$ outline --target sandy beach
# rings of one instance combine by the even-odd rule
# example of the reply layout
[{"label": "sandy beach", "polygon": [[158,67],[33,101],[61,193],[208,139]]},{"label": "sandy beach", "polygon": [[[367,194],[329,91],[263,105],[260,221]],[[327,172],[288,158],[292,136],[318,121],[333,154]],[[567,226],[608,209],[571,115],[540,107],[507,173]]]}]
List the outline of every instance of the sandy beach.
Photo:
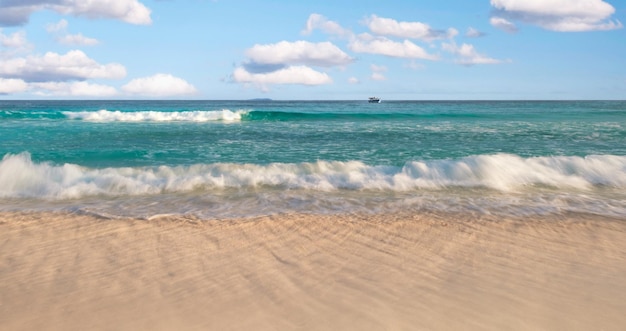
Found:
[{"label": "sandy beach", "polygon": [[626,220],[579,215],[525,219],[507,219],[483,216],[428,214],[347,215],[285,215],[239,220],[203,220],[169,217],[146,219],[111,219],[63,213],[4,213],[0,214],[0,318],[3,330],[624,330],[626,321]]}]

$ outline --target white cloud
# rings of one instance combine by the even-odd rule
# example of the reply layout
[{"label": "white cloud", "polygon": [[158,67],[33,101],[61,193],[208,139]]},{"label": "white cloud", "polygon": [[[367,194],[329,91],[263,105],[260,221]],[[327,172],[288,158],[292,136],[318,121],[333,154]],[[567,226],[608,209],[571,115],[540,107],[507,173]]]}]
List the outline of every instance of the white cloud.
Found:
[{"label": "white cloud", "polygon": [[387,71],[387,67],[385,66],[380,66],[375,64],[371,64],[370,67],[372,71],[372,75],[369,77],[373,80],[382,81],[382,80],[386,80],[386,78],[383,73]]},{"label": "white cloud", "polygon": [[126,69],[121,64],[113,63],[103,65],[90,58],[83,52],[79,50],[73,50],[63,55],[52,52],[49,52],[42,56],[35,56],[33,55],[22,58],[13,58],[0,62],[0,75],[5,77],[18,78],[28,81],[54,81],[77,80],[92,78],[98,78],[117,79],[125,77],[126,73]]},{"label": "white cloud", "polygon": [[495,27],[507,32],[512,33],[514,33],[518,31],[518,29],[516,25],[508,20],[504,18],[500,17],[491,17],[490,20],[490,24]]},{"label": "white cloud", "polygon": [[25,24],[32,13],[42,10],[51,10],[61,14],[78,16],[82,16],[90,18],[105,18],[118,19],[127,23],[144,25],[152,22],[150,17],[151,11],[147,7],[137,0],[29,0],[27,1],[12,1],[0,2],[0,25],[7,25],[12,26]]},{"label": "white cloud", "polygon": [[123,91],[131,94],[155,97],[167,97],[194,94],[198,92],[194,86],[182,79],[168,74],[157,74],[147,77],[134,79],[122,87]]},{"label": "white cloud", "polygon": [[[602,0],[491,0],[491,5],[497,10],[493,16],[511,21],[518,21],[529,24],[536,25],[549,30],[565,32],[608,30],[618,29],[623,27],[620,21],[611,21],[610,18],[615,12],[615,8]],[[492,23],[495,27],[501,27],[498,25]]]},{"label": "white cloud", "polygon": [[466,37],[473,38],[477,38],[485,36],[485,33],[482,32],[472,27],[469,27],[465,35]]},{"label": "white cloud", "polygon": [[80,34],[71,35],[67,35],[57,38],[57,39],[61,44],[72,45],[80,45],[91,46],[96,45],[100,42],[97,39],[86,37],[79,33]]},{"label": "white cloud", "polygon": [[256,45],[246,51],[247,57],[253,62],[257,64],[301,65],[326,66],[324,67],[347,65],[355,60],[333,44],[329,42],[312,43],[307,41],[300,41],[292,42],[282,41],[276,44]]},{"label": "white cloud", "polygon": [[359,53],[366,53],[384,55],[392,57],[416,59],[437,60],[437,56],[428,53],[421,47],[408,40],[404,40],[404,42],[396,42],[383,37],[373,38],[367,34],[363,34],[349,44],[349,48],[353,51]]},{"label": "white cloud", "polygon": [[66,32],[68,25],[68,23],[64,18],[57,23],[48,24],[45,29],[50,33],[57,35],[56,39],[59,43],[69,45],[80,45],[91,46],[96,45],[100,42],[97,39],[86,37],[80,33],[72,35]]},{"label": "white cloud", "polygon": [[251,73],[242,67],[236,68],[232,75],[233,81],[240,83],[251,83],[263,86],[270,84],[289,84],[312,85],[332,84],[332,79],[325,73],[316,71],[309,67],[305,66],[290,66],[272,72],[262,73]]},{"label": "white cloud", "polygon": [[451,28],[446,31],[433,29],[427,24],[419,22],[399,22],[393,19],[379,17],[375,15],[371,15],[365,22],[365,23],[373,34],[388,36],[411,39],[416,39],[426,41],[431,41],[441,39],[447,39],[452,38],[459,33],[456,29]]},{"label": "white cloud", "polygon": [[8,79],[0,78],[0,94],[10,94],[24,92],[29,90],[36,94],[44,96],[71,96],[94,97],[107,97],[116,96],[118,93],[116,89],[110,86],[89,83],[84,81],[76,82],[42,82],[28,83],[20,79]]},{"label": "white cloud", "polygon": [[348,80],[348,83],[353,84],[359,84],[360,82],[358,78],[354,77],[350,77]]},{"label": "white cloud", "polygon": [[343,28],[342,26],[335,22],[329,20],[325,17],[319,14],[314,13],[309,16],[307,21],[305,29],[301,33],[305,35],[309,35],[315,30],[320,30],[328,34],[335,35],[341,37],[349,37],[353,35],[351,31]]},{"label": "white cloud", "polygon": [[469,66],[479,64],[496,64],[501,63],[504,61],[492,58],[491,58],[477,52],[473,45],[467,44],[465,43],[458,47],[455,43],[442,43],[442,49],[458,56],[456,63],[463,65]]},{"label": "white cloud", "polygon": [[6,35],[2,33],[2,29],[0,29],[0,43],[3,47],[12,48],[29,48],[29,44],[26,39],[26,35],[25,31],[17,31],[10,35]]},{"label": "white cloud", "polygon": [[31,83],[30,86],[35,89],[39,89],[36,94],[48,96],[48,95],[57,96],[70,96],[93,97],[110,97],[115,96],[119,93],[115,88],[106,85],[87,83],[89,82],[80,81],[82,82],[51,82]]},{"label": "white cloud", "polygon": [[28,87],[27,83],[20,79],[9,79],[1,78],[0,76],[0,94],[8,94],[17,93],[25,91]]},{"label": "white cloud", "polygon": [[314,70],[310,66],[330,67],[335,66],[343,66],[352,63],[354,59],[330,42],[313,43],[306,41],[298,41],[292,42],[282,41],[274,44],[255,45],[246,51],[247,61],[240,67],[236,68],[232,75],[232,81],[240,83],[253,84],[263,90],[268,90],[268,85],[275,84],[286,84],[317,85],[331,83],[332,79],[325,73]]},{"label": "white cloud", "polygon": [[67,29],[68,24],[67,20],[63,19],[62,18],[59,22],[55,23],[51,23],[46,25],[46,31],[50,33],[63,32]]},{"label": "white cloud", "polygon": [[386,80],[386,77],[381,73],[374,72],[370,77],[373,80],[378,81],[382,81]]}]

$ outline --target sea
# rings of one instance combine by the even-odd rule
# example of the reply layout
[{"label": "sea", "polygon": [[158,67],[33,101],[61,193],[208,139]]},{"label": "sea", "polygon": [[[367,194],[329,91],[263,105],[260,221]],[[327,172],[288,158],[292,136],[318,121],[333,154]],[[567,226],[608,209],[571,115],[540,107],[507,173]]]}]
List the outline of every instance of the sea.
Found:
[{"label": "sea", "polygon": [[283,101],[261,100],[227,101],[0,101],[0,211],[29,211],[86,213],[108,217],[148,218],[164,215],[183,215],[206,219],[242,218],[293,213],[316,214],[399,213],[445,212],[523,217],[580,213],[626,218],[626,101],[386,101],[371,104],[366,101]]}]

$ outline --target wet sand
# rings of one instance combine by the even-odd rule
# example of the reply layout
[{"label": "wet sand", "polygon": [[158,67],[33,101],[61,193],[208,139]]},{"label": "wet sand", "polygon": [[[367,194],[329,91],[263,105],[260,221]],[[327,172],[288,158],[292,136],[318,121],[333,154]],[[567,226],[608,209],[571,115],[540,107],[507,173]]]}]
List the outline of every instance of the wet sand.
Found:
[{"label": "wet sand", "polygon": [[0,319],[3,330],[625,330],[626,320],[626,220],[584,215],[514,219],[435,214],[337,215],[288,215],[236,220],[199,220],[173,216],[149,219],[107,219],[93,216],[57,213],[4,213],[0,213]]}]

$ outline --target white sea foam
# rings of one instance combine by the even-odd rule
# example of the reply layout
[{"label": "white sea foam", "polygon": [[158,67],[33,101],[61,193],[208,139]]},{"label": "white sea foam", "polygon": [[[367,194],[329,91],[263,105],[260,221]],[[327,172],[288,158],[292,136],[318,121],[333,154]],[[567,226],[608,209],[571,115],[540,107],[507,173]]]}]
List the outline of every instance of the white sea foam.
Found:
[{"label": "white sea foam", "polygon": [[203,111],[161,112],[159,111],[143,111],[129,112],[102,110],[96,111],[64,112],[62,113],[70,119],[81,120],[93,122],[169,122],[174,121],[197,122],[222,121],[231,122],[236,121],[240,121],[243,115],[247,113],[246,109],[233,111],[226,109],[221,110]]},{"label": "white sea foam", "polygon": [[131,167],[94,169],[71,164],[55,165],[46,162],[38,163],[32,161],[29,153],[6,154],[0,163],[0,198],[25,198],[68,199],[102,195],[110,196],[147,195],[204,191],[211,192],[227,189],[259,189],[264,188],[309,190],[319,192],[330,192],[340,190],[362,191],[409,192],[423,190],[437,190],[455,188],[485,188],[503,192],[513,192],[537,187],[561,190],[591,191],[600,186],[626,189],[626,156],[601,155],[584,157],[540,157],[524,158],[507,154],[473,156],[455,160],[416,161],[407,163],[403,167],[383,166],[370,166],[358,161],[344,162],[325,162],[290,164],[277,163],[266,165],[240,164],[201,164],[189,166]]}]

